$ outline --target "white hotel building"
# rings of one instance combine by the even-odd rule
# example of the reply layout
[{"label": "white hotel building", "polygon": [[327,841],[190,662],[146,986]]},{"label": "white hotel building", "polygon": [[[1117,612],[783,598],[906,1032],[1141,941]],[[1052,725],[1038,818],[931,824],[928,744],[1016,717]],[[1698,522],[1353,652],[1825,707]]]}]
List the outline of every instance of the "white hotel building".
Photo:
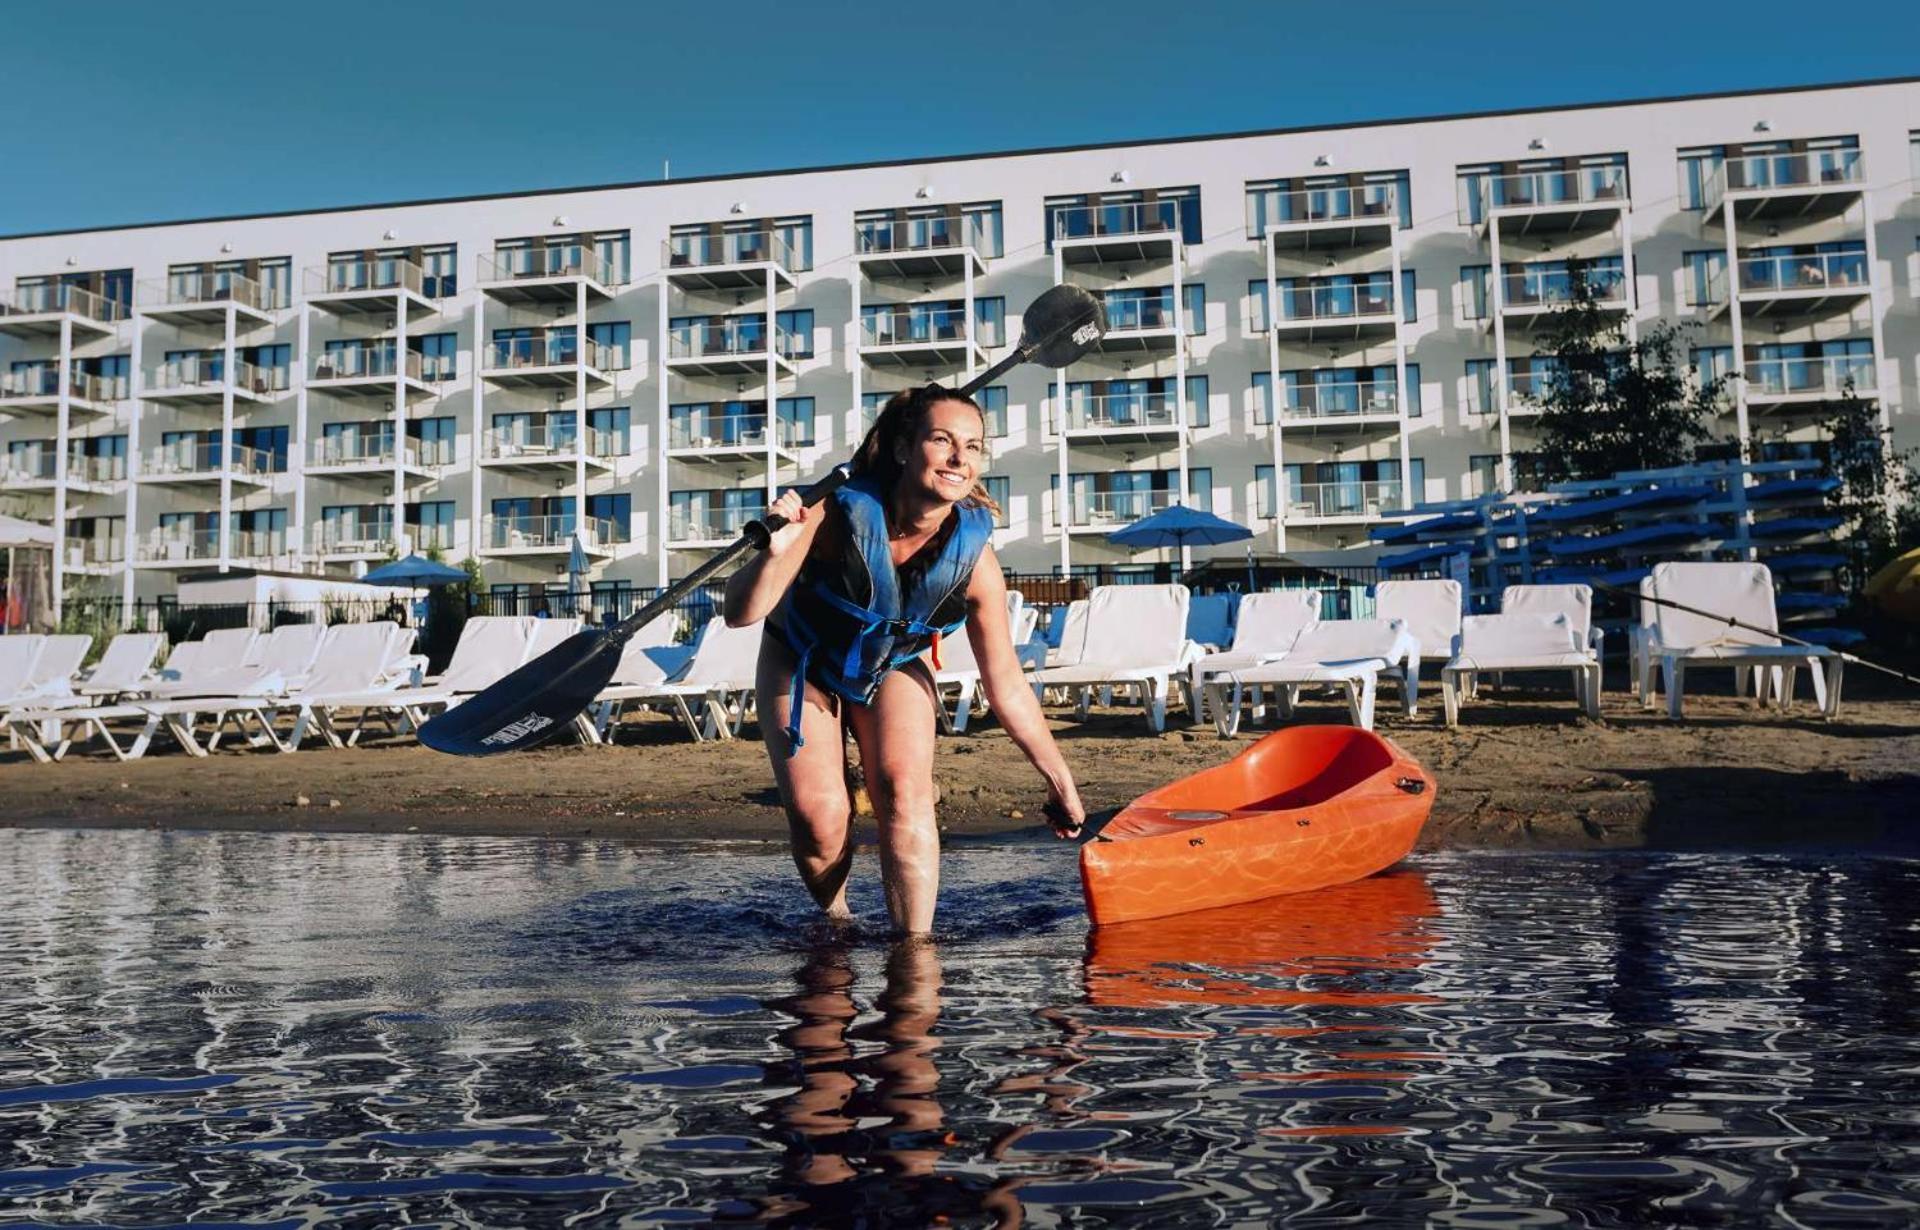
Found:
[{"label": "white hotel building", "polygon": [[886,395],[934,376],[952,382],[988,365],[1019,332],[1021,308],[1054,282],[1073,281],[1103,294],[1113,328],[1097,351],[1063,371],[1017,368],[987,394],[1003,560],[1022,572],[1152,563],[1106,542],[1110,530],[1181,497],[1256,529],[1264,552],[1349,546],[1416,504],[1528,484],[1536,328],[1566,291],[1568,258],[1591,261],[1630,330],[1656,319],[1686,321],[1696,367],[1733,377],[1719,432],[1767,454],[1808,446],[1821,403],[1850,381],[1883,409],[1902,447],[1918,443],[1920,78],[1905,80],[223,218],[0,238],[0,509],[58,526],[56,565],[64,594],[153,598],[189,574],[246,569],[351,575],[395,552],[439,547],[449,560],[476,557],[493,587],[564,587],[576,535],[598,592],[664,584],[731,539],[774,493],[844,458]]}]

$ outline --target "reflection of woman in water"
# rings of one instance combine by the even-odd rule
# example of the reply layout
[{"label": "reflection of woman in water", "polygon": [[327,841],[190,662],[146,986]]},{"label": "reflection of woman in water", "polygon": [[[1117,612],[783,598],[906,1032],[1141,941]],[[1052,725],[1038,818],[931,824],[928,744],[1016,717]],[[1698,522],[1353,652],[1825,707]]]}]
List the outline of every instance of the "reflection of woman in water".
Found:
[{"label": "reflection of woman in water", "polygon": [[[939,1173],[936,1166],[955,1141],[937,1097],[941,974],[936,948],[927,942],[909,940],[896,944],[888,955],[885,986],[876,1003],[882,1018],[856,1027],[855,976],[846,946],[836,944],[815,948],[797,974],[800,992],[774,1005],[798,1019],[779,1036],[796,1054],[798,1091],[778,1104],[776,1129],[788,1145],[781,1196],[769,1202],[761,1219],[776,1224],[809,1225],[864,1221],[874,1224],[919,1226],[987,1215],[999,1226],[1019,1226],[1022,1208],[1011,1192],[1018,1180],[987,1181],[975,1174]],[[856,1056],[855,1041],[885,1043],[879,1052]],[[860,1121],[885,1117],[882,1127],[861,1128]]]}]

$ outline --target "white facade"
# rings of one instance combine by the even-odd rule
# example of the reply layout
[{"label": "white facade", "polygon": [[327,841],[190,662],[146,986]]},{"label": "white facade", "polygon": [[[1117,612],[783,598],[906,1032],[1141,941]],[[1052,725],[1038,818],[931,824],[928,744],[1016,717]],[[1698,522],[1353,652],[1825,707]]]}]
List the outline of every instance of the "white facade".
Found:
[{"label": "white facade", "polygon": [[[1692,322],[1702,368],[1737,374],[1720,429],[1765,449],[1812,438],[1811,413],[1847,379],[1881,405],[1901,446],[1912,446],[1920,359],[1919,80],[176,223],[0,239],[0,504],[66,528],[57,561],[66,594],[154,596],[191,571],[260,567],[348,574],[393,552],[439,546],[450,560],[478,557],[491,584],[564,586],[576,535],[598,584],[649,587],[688,571],[780,487],[820,472],[858,443],[864,402],[929,378],[965,379],[1018,335],[1021,307],[1058,280],[1106,291],[1114,327],[1102,349],[1063,372],[1016,368],[996,395],[993,470],[1008,516],[995,541],[1011,570],[1164,561],[1110,547],[1107,532],[1180,496],[1257,529],[1264,551],[1347,546],[1412,505],[1525,482],[1533,331],[1563,289],[1569,255],[1610,273],[1629,330],[1658,319]],[[1284,409],[1276,430],[1265,407],[1275,383]]]}]

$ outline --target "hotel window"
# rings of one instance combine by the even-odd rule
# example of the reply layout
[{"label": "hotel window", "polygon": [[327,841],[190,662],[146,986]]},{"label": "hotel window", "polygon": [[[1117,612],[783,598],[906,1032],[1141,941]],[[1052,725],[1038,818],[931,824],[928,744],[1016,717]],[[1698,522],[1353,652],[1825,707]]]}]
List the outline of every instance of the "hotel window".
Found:
[{"label": "hotel window", "polygon": [[630,279],[630,239],[628,230],[619,230],[598,233],[590,236],[590,241],[607,275],[615,285],[625,285]]},{"label": "hotel window", "polygon": [[416,442],[420,463],[429,467],[453,464],[458,435],[456,418],[452,416],[438,416],[429,418],[408,421],[407,435]]},{"label": "hotel window", "polygon": [[975,400],[982,410],[987,436],[991,438],[1004,438],[1008,433],[1007,402],[1007,388],[1003,385],[985,387],[975,395]]},{"label": "hotel window", "polygon": [[1734,370],[1732,346],[1693,347],[1689,353],[1694,376],[1699,385],[1704,387],[1716,381],[1730,377]]},{"label": "hotel window", "polygon": [[626,321],[590,323],[588,327],[589,340],[610,352],[605,359],[609,370],[624,371],[630,367],[631,343],[631,324]]},{"label": "hotel window", "polygon": [[[1500,456],[1496,454],[1470,455],[1465,497],[1469,498],[1498,493],[1501,489],[1498,478]],[[1521,493],[1535,493],[1544,489],[1544,479],[1538,454],[1526,451],[1517,451],[1512,454],[1512,468],[1515,491]]]},{"label": "hotel window", "polygon": [[1248,281],[1248,307],[1247,312],[1249,334],[1262,334],[1270,327],[1268,295],[1268,284],[1265,278]]},{"label": "hotel window", "polygon": [[1043,203],[1046,250],[1051,253],[1055,238],[1078,238],[1105,235],[1159,233],[1177,229],[1187,245],[1202,241],[1200,190],[1196,185],[1147,191],[1130,191],[1048,197]]},{"label": "hotel window", "polygon": [[785,447],[805,447],[815,444],[815,400],[812,396],[779,398],[776,403],[776,414],[779,432],[778,443]]},{"label": "hotel window", "polygon": [[1715,303],[1724,299],[1726,258],[1724,250],[1709,250],[1683,251],[1683,266],[1688,306],[1700,306]]},{"label": "hotel window", "polygon": [[1200,428],[1210,426],[1210,401],[1208,377],[1204,375],[1194,375],[1186,378],[1187,423],[1191,427]]},{"label": "hotel window", "polygon": [[1246,182],[1247,237],[1259,240],[1275,225],[1333,220],[1375,218],[1392,210],[1400,229],[1411,228],[1411,205],[1408,174],[1405,170],[1354,175],[1283,178]]},{"label": "hotel window", "polygon": [[241,360],[255,368],[255,391],[260,392],[285,390],[290,386],[289,375],[291,348],[290,344],[281,343],[241,348],[238,353]]},{"label": "hotel window", "polygon": [[409,339],[409,348],[422,354],[422,377],[429,381],[442,381],[454,379],[457,374],[457,334],[450,332],[420,335]]},{"label": "hotel window", "polygon": [[591,454],[598,457],[620,457],[630,453],[630,407],[589,408],[587,415]]},{"label": "hotel window", "polygon": [[96,378],[108,387],[109,395],[115,399],[128,397],[130,391],[131,357],[126,354],[77,359],[75,364],[83,374]]},{"label": "hotel window", "polygon": [[814,357],[814,311],[810,309],[796,309],[777,312],[775,318],[778,331],[784,331],[785,337],[783,344],[787,347],[785,357],[792,359],[809,359]]},{"label": "hotel window", "polygon": [[588,518],[596,522],[610,522],[612,526],[610,541],[614,543],[627,543],[630,539],[631,495],[627,493],[589,495],[587,501]]},{"label": "hotel window", "polygon": [[457,244],[444,244],[420,248],[420,258],[423,274],[422,293],[431,298],[443,298],[452,297],[458,293],[457,268]]},{"label": "hotel window", "polygon": [[995,296],[975,299],[975,341],[984,347],[995,348],[1004,344],[1006,302],[1004,297]]},{"label": "hotel window", "polygon": [[813,267],[813,224],[811,215],[772,219],[770,228],[784,244],[793,263],[790,267],[794,272],[810,271]]},{"label": "hotel window", "polygon": [[996,528],[1006,528],[1010,523],[1009,507],[1011,494],[1010,479],[1004,476],[985,476],[981,481],[989,498],[997,505],[993,523]]},{"label": "hotel window", "polygon": [[405,506],[405,518],[417,550],[451,550],[454,545],[454,529],[457,521],[454,500],[414,502]]}]

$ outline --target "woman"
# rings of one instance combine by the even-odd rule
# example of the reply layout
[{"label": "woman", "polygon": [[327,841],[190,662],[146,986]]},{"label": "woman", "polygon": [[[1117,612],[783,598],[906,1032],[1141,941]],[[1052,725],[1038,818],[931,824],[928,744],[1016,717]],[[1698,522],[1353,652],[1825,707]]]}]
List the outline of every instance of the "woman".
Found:
[{"label": "woman", "polygon": [[769,509],[788,520],[767,549],[729,579],[725,615],[735,628],[766,618],[757,682],[759,720],[790,826],[794,858],[810,893],[831,918],[848,918],[845,889],[853,853],[841,723],[852,726],[878,821],[884,894],[895,929],[913,936],[930,933],[937,892],[939,850],[932,775],[936,696],[923,650],[939,658],[939,637],[964,626],[981,669],[985,694],[1003,725],[1045,780],[1057,836],[1077,834],[1085,819],[1074,781],[1014,656],[1006,616],[1004,576],[989,543],[994,507],[979,480],[987,458],[984,417],[977,404],[932,385],[893,396],[855,454],[852,479],[818,508],[807,508],[789,491]]}]

